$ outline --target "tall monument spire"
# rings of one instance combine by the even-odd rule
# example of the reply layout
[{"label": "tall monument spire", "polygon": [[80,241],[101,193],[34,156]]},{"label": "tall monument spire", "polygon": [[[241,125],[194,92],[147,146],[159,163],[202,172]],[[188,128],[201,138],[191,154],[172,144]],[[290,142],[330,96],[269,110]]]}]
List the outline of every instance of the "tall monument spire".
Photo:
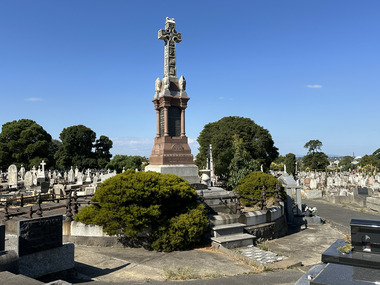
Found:
[{"label": "tall monument spire", "polygon": [[150,164],[144,169],[164,173],[172,173],[180,176],[192,183],[199,183],[198,169],[194,164],[193,159],[186,135],[185,130],[185,111],[189,98],[186,92],[186,79],[182,76],[178,79],[176,73],[176,43],[182,42],[182,34],[175,31],[175,23],[174,19],[166,18],[165,29],[158,30],[158,38],[164,40],[165,44],[164,63],[164,75],[162,79],[157,78],[155,82],[155,95],[153,101],[156,112],[156,135],[154,144],[150,158]]}]

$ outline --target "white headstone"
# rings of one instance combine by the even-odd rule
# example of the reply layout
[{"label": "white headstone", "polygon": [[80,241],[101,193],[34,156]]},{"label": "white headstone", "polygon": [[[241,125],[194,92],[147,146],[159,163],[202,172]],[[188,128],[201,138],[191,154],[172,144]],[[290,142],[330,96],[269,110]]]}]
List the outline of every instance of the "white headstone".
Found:
[{"label": "white headstone", "polygon": [[8,183],[9,187],[17,187],[17,176],[18,174],[16,165],[13,164],[8,167]]},{"label": "white headstone", "polygon": [[33,184],[33,175],[31,171],[27,171],[25,174],[24,179],[24,185],[27,189],[31,187]]},{"label": "white headstone", "polygon": [[25,172],[26,172],[24,167],[22,164],[19,172],[21,179],[22,181],[24,178]]}]

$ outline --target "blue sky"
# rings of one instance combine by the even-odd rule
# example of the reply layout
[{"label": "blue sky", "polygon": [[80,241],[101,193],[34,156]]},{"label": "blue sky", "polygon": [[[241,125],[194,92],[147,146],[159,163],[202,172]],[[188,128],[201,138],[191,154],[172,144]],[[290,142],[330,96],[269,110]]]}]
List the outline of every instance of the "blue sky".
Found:
[{"label": "blue sky", "polygon": [[183,41],[177,45],[177,76],[184,75],[187,81],[187,91],[190,99],[186,113],[186,131],[194,155],[198,152],[195,141],[205,124],[216,121],[225,116],[241,116],[250,118],[270,132],[281,155],[291,152],[300,155],[305,154],[304,144],[311,139],[320,139],[323,143],[322,149],[326,154],[355,155],[370,154],[380,146],[380,130],[378,121],[380,90],[380,1],[318,0],[187,1],[57,0],[0,0],[0,124],[23,118],[35,120],[56,140],[64,127],[82,124],[94,130],[98,136],[105,135],[114,141],[113,154],[150,155],[155,134],[155,112],[152,103],[155,79],[163,75],[164,42],[157,39],[157,31],[164,27],[166,16],[175,18],[177,31],[182,33]]}]

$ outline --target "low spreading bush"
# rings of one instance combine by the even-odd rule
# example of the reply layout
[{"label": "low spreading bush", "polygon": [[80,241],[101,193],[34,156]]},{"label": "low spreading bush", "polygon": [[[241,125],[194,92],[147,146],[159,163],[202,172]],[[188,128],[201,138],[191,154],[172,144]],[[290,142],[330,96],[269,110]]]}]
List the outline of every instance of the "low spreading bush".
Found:
[{"label": "low spreading bush", "polygon": [[[257,203],[261,203],[258,199],[262,198],[262,192],[263,186],[265,186],[266,192],[266,198],[275,198],[276,194],[274,193],[267,193],[276,190],[276,184],[281,185],[281,182],[273,176],[260,171],[254,171],[249,174],[242,179],[239,184],[235,189],[235,192],[239,191],[239,194],[248,198],[255,198],[252,200],[242,198],[241,201],[244,206],[253,206],[257,204]],[[286,196],[286,193],[281,186],[280,194],[281,199],[284,200]]]},{"label": "low spreading bush", "polygon": [[166,251],[179,250],[191,248],[200,241],[208,226],[208,222],[204,206],[197,201],[196,191],[183,179],[175,175],[152,172],[136,172],[132,169],[108,179],[100,184],[91,201],[99,203],[84,208],[76,215],[75,219],[86,224],[94,224],[103,226],[104,231],[110,235],[118,235],[126,245],[135,246],[142,246],[152,249]]}]

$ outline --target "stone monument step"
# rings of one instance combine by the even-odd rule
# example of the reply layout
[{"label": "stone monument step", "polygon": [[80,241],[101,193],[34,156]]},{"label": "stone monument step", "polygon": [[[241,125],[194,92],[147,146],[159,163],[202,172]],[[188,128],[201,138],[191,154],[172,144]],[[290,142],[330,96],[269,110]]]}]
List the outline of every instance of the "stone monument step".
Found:
[{"label": "stone monument step", "polygon": [[234,248],[243,247],[251,245],[253,245],[253,242],[256,237],[252,235],[244,233],[239,233],[241,234],[235,234],[222,236],[216,237],[212,237],[211,240],[227,248]]},{"label": "stone monument step", "polygon": [[226,224],[215,226],[211,228],[212,232],[212,235],[215,237],[223,236],[227,235],[243,233],[244,231],[244,227],[247,225],[240,223],[234,223],[230,224]]}]

